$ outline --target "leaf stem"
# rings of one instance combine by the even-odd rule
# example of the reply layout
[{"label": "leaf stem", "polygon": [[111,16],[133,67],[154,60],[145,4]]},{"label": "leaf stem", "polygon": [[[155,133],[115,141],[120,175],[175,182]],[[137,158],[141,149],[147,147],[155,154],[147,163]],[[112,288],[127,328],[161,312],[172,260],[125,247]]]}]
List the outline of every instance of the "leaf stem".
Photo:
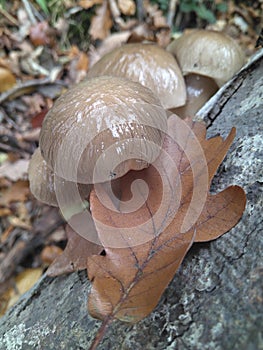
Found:
[{"label": "leaf stem", "polygon": [[99,345],[105,334],[108,327],[111,323],[113,320],[113,318],[112,317],[109,317],[105,318],[97,332],[96,336],[95,337],[92,342],[91,346],[90,346],[89,350],[96,350],[98,345]]}]

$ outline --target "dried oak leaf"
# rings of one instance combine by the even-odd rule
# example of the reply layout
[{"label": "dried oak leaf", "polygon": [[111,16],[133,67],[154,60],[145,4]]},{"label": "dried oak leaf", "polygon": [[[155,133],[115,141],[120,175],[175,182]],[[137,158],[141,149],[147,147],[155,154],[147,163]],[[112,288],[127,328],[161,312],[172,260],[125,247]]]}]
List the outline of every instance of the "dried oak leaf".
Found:
[{"label": "dried oak leaf", "polygon": [[67,273],[70,273],[77,270],[81,270],[86,269],[87,260],[88,256],[95,254],[99,254],[103,248],[85,239],[78,234],[68,225],[66,227],[66,232],[68,240],[67,245],[65,249],[61,255],[59,255],[49,267],[47,271],[47,275],[52,276],[56,276]]},{"label": "dried oak leaf", "polygon": [[[121,193],[118,208],[111,206],[111,198],[103,186],[95,186],[90,198],[91,211],[99,237],[105,249],[105,255],[88,257],[88,276],[92,283],[88,304],[89,312],[93,317],[107,321],[114,319],[135,323],[147,316],[157,304],[164,290],[173,277],[186,253],[194,241],[206,241],[214,239],[231,229],[239,220],[245,208],[245,194],[242,188],[234,185],[215,195],[208,194],[211,181],[218,167],[224,158],[235,136],[235,128],[224,141],[220,136],[206,140],[206,129],[203,124],[190,121],[185,122],[172,115],[168,120],[168,134],[163,147],[164,151],[153,165],[141,171],[130,172],[121,179],[119,184]],[[148,186],[148,192],[144,188],[145,181]],[[129,206],[136,209],[129,212]]]},{"label": "dried oak leaf", "polygon": [[106,38],[109,34],[113,23],[112,21],[110,12],[108,6],[108,2],[104,0],[103,4],[99,7],[98,7],[96,11],[96,15],[92,17],[89,33],[94,41],[98,39],[102,40]]}]

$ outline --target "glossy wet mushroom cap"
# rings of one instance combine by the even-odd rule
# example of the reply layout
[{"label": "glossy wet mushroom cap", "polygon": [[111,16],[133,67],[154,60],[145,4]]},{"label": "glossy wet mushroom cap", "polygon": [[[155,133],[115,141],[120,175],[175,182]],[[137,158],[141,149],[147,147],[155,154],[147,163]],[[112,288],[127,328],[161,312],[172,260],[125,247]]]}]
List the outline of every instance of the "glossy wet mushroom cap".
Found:
[{"label": "glossy wet mushroom cap", "polygon": [[88,75],[89,78],[105,75],[109,75],[128,78],[133,81],[138,82],[152,90],[159,98],[164,108],[172,108],[184,105],[186,98],[186,92],[184,80],[180,69],[176,61],[172,55],[162,48],[156,45],[138,43],[140,44],[127,44],[110,52],[104,56],[89,70]]},{"label": "glossy wet mushroom cap", "polygon": [[195,30],[184,34],[169,45],[168,44],[167,50],[175,56],[182,70],[184,75],[192,73],[203,75],[214,79],[219,87],[229,80],[245,63],[245,57],[243,52],[236,42],[229,36],[221,32],[206,30]]},{"label": "glossy wet mushroom cap", "polygon": [[[69,182],[63,179],[56,176],[56,181],[53,170],[48,167],[45,161],[42,156],[39,148],[37,148],[32,156],[29,164],[28,173],[30,189],[35,198],[44,203],[53,206],[58,206],[56,194],[56,189],[60,191],[65,193],[67,190]],[[78,187],[81,199],[88,198],[89,194],[91,190],[91,186],[87,185],[79,184]],[[70,203],[70,198],[69,198],[67,203]],[[64,198],[68,198],[65,195]],[[73,205],[75,203],[71,203]]]},{"label": "glossy wet mushroom cap", "polygon": [[89,79],[73,87],[60,97],[46,116],[40,133],[40,147],[43,157],[49,166],[59,176],[70,181],[89,184],[105,182],[122,176],[130,170],[141,170],[156,160],[160,152],[167,125],[166,111],[162,107],[158,98],[148,89],[138,83],[123,78],[103,77]]}]

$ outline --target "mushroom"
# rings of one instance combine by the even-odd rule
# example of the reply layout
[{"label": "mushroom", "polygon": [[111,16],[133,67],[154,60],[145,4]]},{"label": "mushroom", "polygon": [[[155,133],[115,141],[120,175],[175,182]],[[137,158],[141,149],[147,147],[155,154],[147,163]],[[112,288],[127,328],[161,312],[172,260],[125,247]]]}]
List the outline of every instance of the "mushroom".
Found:
[{"label": "mushroom", "polygon": [[201,107],[216,91],[220,87],[230,79],[243,65],[245,61],[244,55],[241,49],[232,38],[221,32],[206,30],[194,30],[189,33],[184,34],[167,46],[167,51],[173,54],[177,60],[181,68],[186,80],[187,92],[187,100],[186,107],[179,110],[171,110],[183,116],[189,115],[193,116]]},{"label": "mushroom", "polygon": [[193,73],[209,77],[215,80],[219,87],[220,87],[230,79],[243,65],[245,61],[244,54],[241,49],[232,38],[221,32],[206,30],[195,30],[181,36],[167,47],[167,51],[173,54],[176,58],[183,72],[183,75]]},{"label": "mushroom", "polygon": [[169,110],[182,118],[191,117],[193,118],[198,110],[208,101],[210,97],[214,95],[218,89],[218,86],[214,80],[208,77],[196,74],[189,74],[185,76],[187,96],[186,104],[183,106],[171,109]]},{"label": "mushroom", "polygon": [[104,56],[94,65],[90,69],[87,76],[90,78],[104,75],[108,75],[121,77],[125,77],[133,81],[138,82],[152,90],[159,98],[164,108],[173,108],[184,105],[186,100],[186,92],[184,80],[180,69],[176,61],[172,55],[162,48],[152,44],[147,44],[138,43],[134,44],[127,44],[110,52]]},{"label": "mushroom", "polygon": [[85,81],[70,89],[57,100],[52,108],[45,117],[40,135],[40,147],[42,155],[48,167],[52,169],[57,176],[76,183],[90,184],[106,182],[121,177],[130,170],[140,170],[153,163],[160,153],[167,124],[166,112],[162,107],[160,101],[148,88],[124,78],[103,76]]},{"label": "mushroom", "polygon": [[[56,195],[56,190],[63,191],[67,189],[69,182],[61,178],[57,177],[55,181],[55,175],[53,171],[48,167],[45,161],[41,155],[40,148],[37,148],[32,156],[30,161],[28,170],[28,174],[30,185],[30,189],[33,195],[40,201],[49,205],[54,206],[58,206]],[[91,186],[82,184],[78,184],[80,195],[82,199],[87,198],[91,190]],[[71,205],[75,205],[72,202]],[[70,202],[70,200],[67,201]]]}]

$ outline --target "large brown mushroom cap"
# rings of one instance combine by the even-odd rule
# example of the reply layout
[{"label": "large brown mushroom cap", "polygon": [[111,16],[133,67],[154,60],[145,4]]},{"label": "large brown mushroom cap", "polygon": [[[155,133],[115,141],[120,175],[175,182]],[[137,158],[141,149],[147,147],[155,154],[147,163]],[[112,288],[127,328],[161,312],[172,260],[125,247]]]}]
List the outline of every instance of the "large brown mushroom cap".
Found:
[{"label": "large brown mushroom cap", "polygon": [[199,74],[213,78],[220,87],[226,82],[242,67],[245,62],[244,54],[241,49],[233,39],[221,32],[205,30],[195,30],[191,32],[184,34],[180,37],[172,42],[167,48],[167,51],[171,52],[176,58],[182,70],[184,75],[191,73]]},{"label": "large brown mushroom cap", "polygon": [[88,75],[89,78],[106,75],[125,77],[133,81],[138,82],[152,90],[160,99],[164,108],[172,108],[184,105],[186,98],[186,92],[184,80],[180,69],[176,61],[172,55],[162,48],[156,45],[148,44],[127,44],[110,52],[104,56],[89,70]]},{"label": "large brown mushroom cap", "polygon": [[40,133],[40,147],[43,157],[49,166],[59,176],[70,181],[82,183],[94,183],[105,182],[123,175],[130,170],[139,170],[145,168],[156,159],[159,155],[167,125],[166,113],[159,100],[151,91],[140,84],[123,78],[111,77],[101,77],[87,80],[75,86],[59,98],[46,116]]},{"label": "large brown mushroom cap", "polygon": [[[47,165],[45,161],[42,156],[39,148],[37,148],[32,156],[29,164],[28,173],[29,181],[30,185],[30,189],[33,195],[40,201],[49,205],[54,206],[58,206],[56,194],[56,189],[61,192],[66,193],[68,189],[69,182],[63,179],[56,176],[56,180],[53,172]],[[81,199],[87,198],[91,190],[91,186],[80,184],[79,183],[78,187]],[[67,202],[70,203],[70,197]],[[75,204],[71,202],[71,206]],[[54,189],[58,186],[59,188]],[[66,196],[63,197],[67,198]]]}]

